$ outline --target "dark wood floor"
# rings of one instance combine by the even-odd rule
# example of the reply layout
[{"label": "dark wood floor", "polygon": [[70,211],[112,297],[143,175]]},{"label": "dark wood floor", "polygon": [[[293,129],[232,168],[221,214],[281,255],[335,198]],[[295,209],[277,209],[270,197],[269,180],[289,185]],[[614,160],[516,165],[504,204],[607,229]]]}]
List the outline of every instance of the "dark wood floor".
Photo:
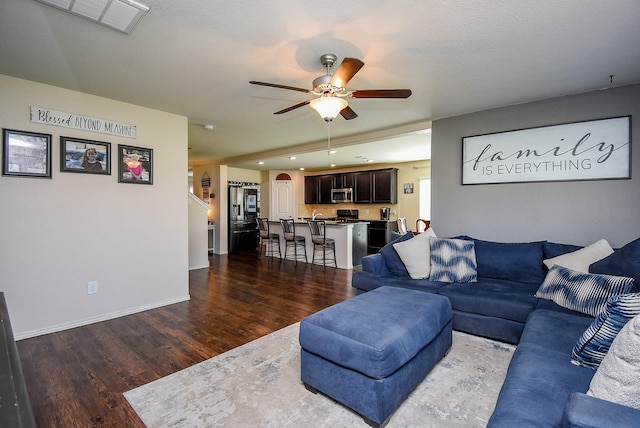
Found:
[{"label": "dark wood floor", "polygon": [[355,291],[351,286],[351,271],[329,268],[323,273],[322,268],[299,263],[296,268],[292,262],[258,260],[256,252],[227,256],[211,256],[211,268],[190,272],[190,301],[61,332],[19,341],[18,349],[38,427],[140,427],[144,426],[123,396],[124,392],[190,366],[299,321],[306,316],[353,296]]}]

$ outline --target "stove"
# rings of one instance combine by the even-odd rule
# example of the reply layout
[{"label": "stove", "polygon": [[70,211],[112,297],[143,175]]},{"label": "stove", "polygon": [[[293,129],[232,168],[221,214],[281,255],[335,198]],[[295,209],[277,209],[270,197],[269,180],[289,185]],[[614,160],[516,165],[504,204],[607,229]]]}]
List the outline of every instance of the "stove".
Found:
[{"label": "stove", "polygon": [[336,216],[336,221],[341,222],[357,222],[359,218],[359,210],[357,209],[338,209],[336,212],[337,218]]}]

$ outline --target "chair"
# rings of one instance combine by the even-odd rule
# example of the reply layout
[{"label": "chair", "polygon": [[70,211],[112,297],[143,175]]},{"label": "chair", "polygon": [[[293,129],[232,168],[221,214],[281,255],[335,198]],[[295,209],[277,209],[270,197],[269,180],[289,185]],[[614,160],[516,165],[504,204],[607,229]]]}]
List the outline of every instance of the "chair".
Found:
[{"label": "chair", "polygon": [[333,253],[333,266],[337,268],[335,249],[335,240],[331,238],[326,238],[326,222],[323,220],[308,220],[308,224],[310,229],[311,237],[313,244],[313,248],[312,265],[315,264],[315,256],[318,249],[322,250],[322,259],[323,271],[326,271],[327,249]]},{"label": "chair", "polygon": [[[296,235],[295,230],[295,223],[293,219],[280,219],[281,224],[283,231],[283,235],[285,242],[285,253],[284,258],[287,259],[287,251],[290,246],[293,246],[294,252],[294,259],[296,265],[299,258],[304,257],[305,264],[307,262],[306,243],[306,238],[300,235]],[[304,255],[298,256],[298,247],[302,247],[304,251]]]},{"label": "chair", "polygon": [[265,248],[265,253],[268,258],[270,253],[271,254],[272,259],[275,253],[274,245],[278,246],[277,247],[278,253],[280,258],[282,258],[280,247],[280,238],[279,234],[275,233],[271,233],[269,227],[268,218],[263,218],[259,217],[257,219],[259,227],[259,235],[260,239],[259,246],[259,257],[261,257],[263,244]]},{"label": "chair", "polygon": [[397,219],[398,233],[402,235],[403,235],[407,233],[408,232],[407,223],[406,217],[400,217]]},{"label": "chair", "polygon": [[418,234],[427,230],[430,226],[430,220],[418,219],[416,221],[416,233]]}]

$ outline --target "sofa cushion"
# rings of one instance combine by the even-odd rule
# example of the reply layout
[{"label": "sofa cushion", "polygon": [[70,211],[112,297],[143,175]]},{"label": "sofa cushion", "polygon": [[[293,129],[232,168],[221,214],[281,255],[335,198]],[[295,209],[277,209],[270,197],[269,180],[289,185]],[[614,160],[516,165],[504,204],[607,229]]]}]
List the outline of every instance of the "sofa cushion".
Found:
[{"label": "sofa cushion", "polygon": [[629,278],[598,274],[581,273],[555,264],[549,271],[544,281],[536,293],[536,297],[551,300],[564,307],[596,317],[605,308],[607,300],[613,296],[628,293],[633,283],[633,279]]},{"label": "sofa cushion", "polygon": [[404,264],[397,253],[392,244],[405,241],[413,238],[413,234],[410,230],[407,234],[401,235],[396,239],[390,242],[380,249],[379,252],[384,258],[388,270],[392,273],[399,276],[405,277],[409,277],[409,274]]},{"label": "sofa cushion", "polygon": [[414,238],[400,242],[393,243],[392,245],[403,263],[411,278],[416,279],[422,279],[430,277],[430,237],[437,237],[432,229],[428,227],[427,231],[417,235]]},{"label": "sofa cushion", "polygon": [[574,252],[582,248],[582,246],[545,241],[543,245],[544,259],[550,259],[567,253]]},{"label": "sofa cushion", "polygon": [[599,398],[634,408],[640,410],[640,316],[636,316],[625,325],[615,339],[592,380],[587,394]]},{"label": "sofa cushion", "polygon": [[447,283],[431,281],[430,279],[412,279],[408,277],[400,277],[396,275],[388,273],[382,275],[378,275],[363,271],[355,272],[352,277],[352,286],[356,288],[360,291],[370,291],[383,286],[391,286],[433,293],[437,293]]},{"label": "sofa cushion", "polygon": [[629,320],[640,313],[640,293],[631,293],[612,297],[608,300],[605,308],[579,338],[572,351],[572,362],[579,365],[596,369],[610,348],[611,344],[619,332]]},{"label": "sofa cushion", "polygon": [[537,287],[536,285],[488,278],[481,278],[474,284],[460,283],[445,284],[438,292],[450,299],[454,310],[459,311],[506,319],[524,323],[536,304],[536,300],[533,296]]},{"label": "sofa cushion", "polygon": [[492,278],[539,284],[544,280],[546,272],[543,263],[544,254],[543,249],[544,242],[518,243],[501,243],[474,239],[477,265],[477,274],[479,278]]},{"label": "sofa cushion", "polygon": [[501,427],[509,428],[518,427],[560,427],[566,402],[569,395],[574,392],[586,392],[594,371],[571,364],[568,351],[564,352],[531,343],[525,343],[521,342],[517,347],[509,366],[506,378],[499,394],[495,409],[486,427],[492,428]]},{"label": "sofa cushion", "polygon": [[614,253],[603,259],[592,264],[589,268],[589,272],[594,273],[606,274],[620,276],[630,277],[635,279],[634,285],[632,291],[635,292],[640,292],[640,238],[637,239],[614,251]]},{"label": "sofa cushion", "polygon": [[567,360],[577,339],[593,321],[593,317],[588,317],[578,313],[571,314],[548,310],[543,310],[537,309],[530,314],[526,322],[524,330],[520,339],[520,343],[529,343],[552,349],[558,350],[567,354]]},{"label": "sofa cushion", "polygon": [[537,299],[536,310],[540,309],[543,310],[547,310],[575,315],[577,315],[588,318],[593,320],[593,317],[586,314],[563,307],[550,300],[542,299]]},{"label": "sofa cushion", "polygon": [[431,237],[430,252],[431,250],[431,268],[430,279],[443,282],[475,282],[477,279],[477,267],[474,246],[474,242],[465,240],[455,239],[443,239]]},{"label": "sofa cushion", "polygon": [[589,272],[589,265],[606,257],[613,253],[613,250],[605,239],[602,239],[588,246],[573,252],[564,254],[553,258],[544,260],[544,264],[550,269],[555,265],[559,265],[576,271],[587,273]]}]

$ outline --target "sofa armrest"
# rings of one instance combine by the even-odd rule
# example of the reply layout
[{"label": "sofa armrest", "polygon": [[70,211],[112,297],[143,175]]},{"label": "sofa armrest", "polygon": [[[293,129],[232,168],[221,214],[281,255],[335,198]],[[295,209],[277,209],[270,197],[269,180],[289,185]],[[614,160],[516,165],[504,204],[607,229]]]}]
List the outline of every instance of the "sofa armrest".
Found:
[{"label": "sofa armrest", "polygon": [[614,427],[619,428],[630,427],[637,427],[640,420],[640,410],[587,395],[583,393],[572,393],[569,398],[565,406],[561,428],[595,428]]},{"label": "sofa armrest", "polygon": [[381,275],[389,273],[383,256],[379,253],[369,255],[365,256],[362,260],[362,270],[369,273],[376,275]]}]

